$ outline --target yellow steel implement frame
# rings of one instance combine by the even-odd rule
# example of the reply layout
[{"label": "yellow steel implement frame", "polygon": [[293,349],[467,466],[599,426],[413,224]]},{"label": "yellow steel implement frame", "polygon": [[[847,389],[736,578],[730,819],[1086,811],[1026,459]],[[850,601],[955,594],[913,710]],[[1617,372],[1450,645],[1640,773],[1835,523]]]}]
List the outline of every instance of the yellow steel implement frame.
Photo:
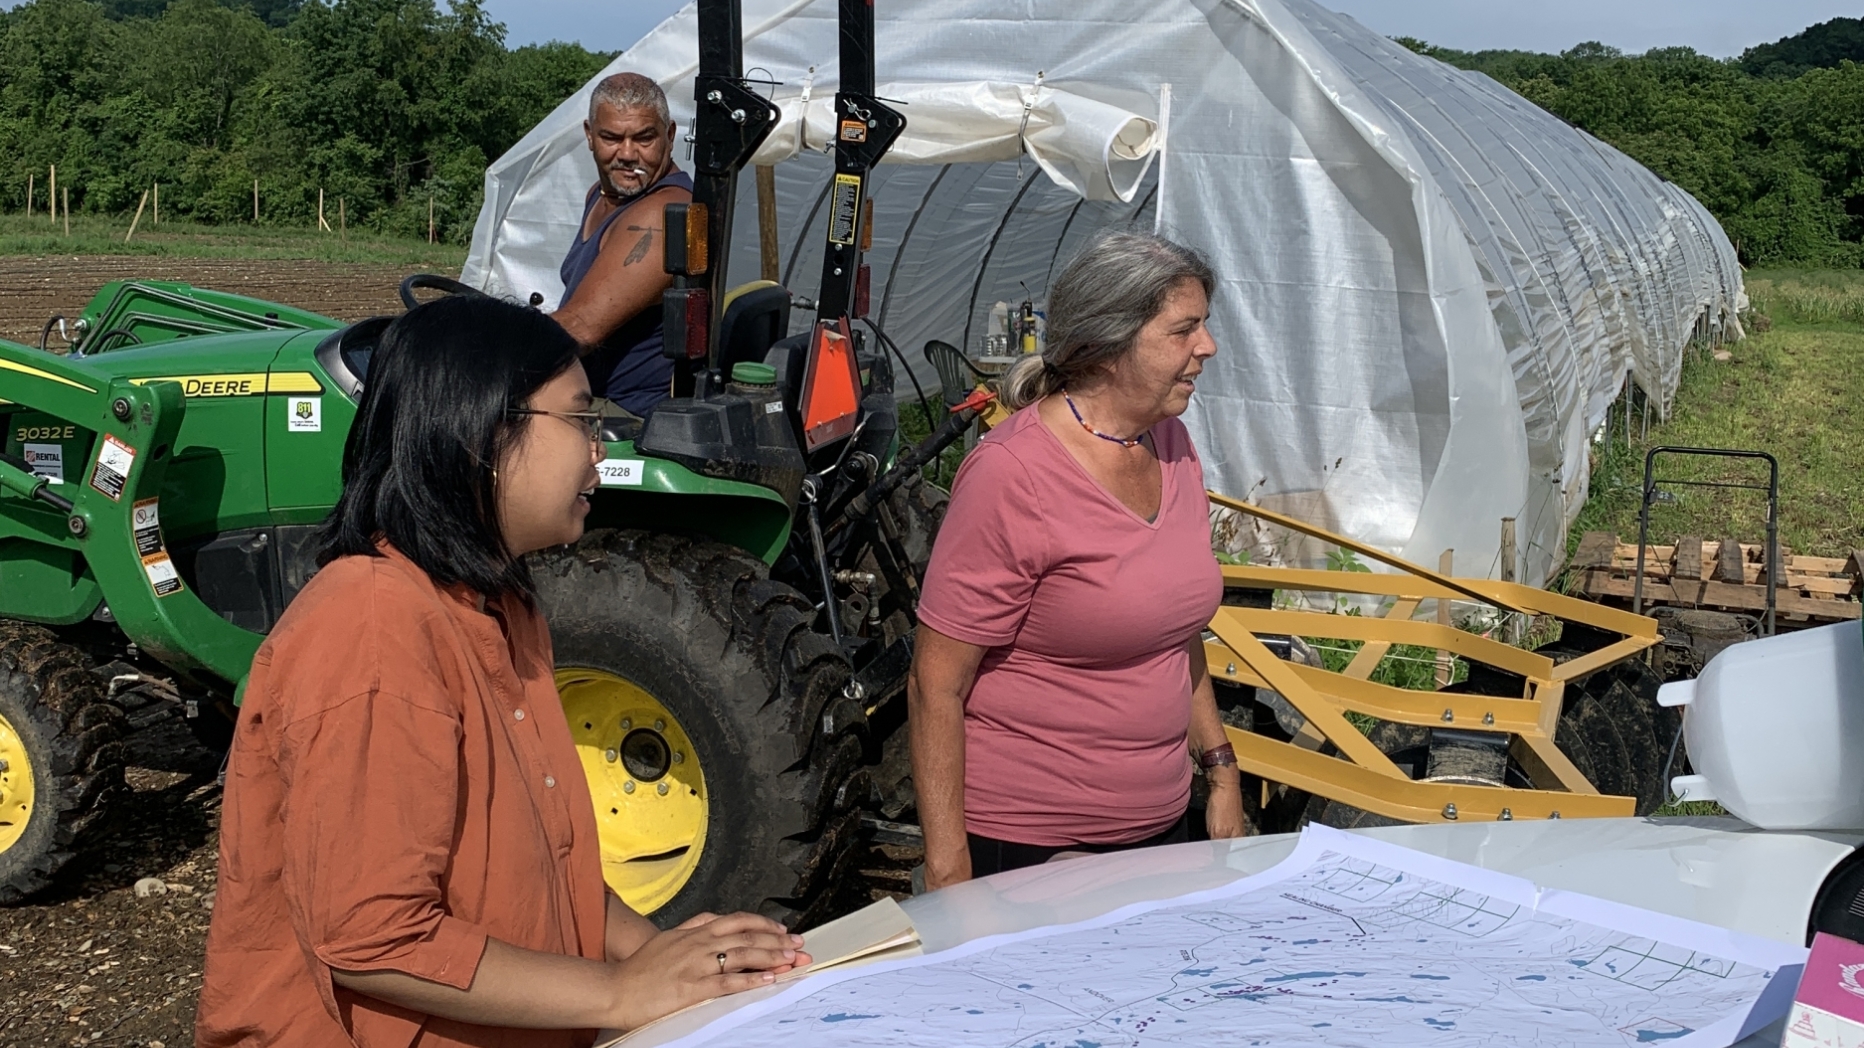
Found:
[{"label": "yellow steel implement frame", "polygon": [[[1445,576],[1318,527],[1213,493],[1210,501],[1347,550],[1401,571],[1401,575],[1228,565],[1222,568],[1226,586],[1395,598],[1383,618],[1224,606],[1212,620],[1204,653],[1212,678],[1276,691],[1308,721],[1291,743],[1233,728],[1226,729],[1244,771],[1385,816],[1410,822],[1561,817],[1607,817],[1633,814],[1635,798],[1602,795],[1553,743],[1566,683],[1641,652],[1659,640],[1655,620],[1518,584]],[[1511,734],[1510,753],[1538,788],[1530,790],[1409,779],[1344,716],[1348,711],[1402,724]],[[1424,600],[1463,600],[1522,614],[1550,615],[1619,634],[1623,640],[1559,666],[1545,656],[1440,624],[1410,620]],[[1526,681],[1520,698],[1398,689],[1368,680],[1381,659],[1399,642],[1439,649],[1519,675]],[[1341,674],[1278,659],[1257,638],[1258,633],[1359,640],[1363,646]],[[1317,753],[1324,741],[1334,744],[1338,757]]]}]

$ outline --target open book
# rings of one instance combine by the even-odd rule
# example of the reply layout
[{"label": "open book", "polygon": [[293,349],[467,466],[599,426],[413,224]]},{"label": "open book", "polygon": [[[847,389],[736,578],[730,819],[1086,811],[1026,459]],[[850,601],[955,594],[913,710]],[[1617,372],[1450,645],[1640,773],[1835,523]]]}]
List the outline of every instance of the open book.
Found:
[{"label": "open book", "polygon": [[[779,984],[832,968],[917,956],[922,952],[918,934],[907,914],[893,898],[886,898],[856,912],[804,932],[803,950],[811,955],[812,963],[808,967],[794,970],[778,978]],[[614,1036],[605,1031],[597,1043],[599,1048],[626,1046],[644,1032],[699,1005],[695,1004],[623,1035]]]}]

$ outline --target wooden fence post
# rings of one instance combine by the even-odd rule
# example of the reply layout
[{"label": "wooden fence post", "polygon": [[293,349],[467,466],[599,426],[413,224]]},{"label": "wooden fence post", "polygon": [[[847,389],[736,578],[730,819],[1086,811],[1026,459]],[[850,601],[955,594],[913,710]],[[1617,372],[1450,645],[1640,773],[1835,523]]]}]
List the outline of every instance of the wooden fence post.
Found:
[{"label": "wooden fence post", "polygon": [[159,182],[153,183],[152,208],[152,225],[159,225],[161,221],[160,216]]},{"label": "wooden fence post", "polygon": [[145,190],[142,196],[137,210],[130,227],[125,237],[125,243],[128,244],[136,229],[143,211],[149,200],[150,192]]},{"label": "wooden fence post", "polygon": [[62,193],[63,201],[64,223],[64,232],[67,238],[70,236],[69,195],[69,188],[67,184]]},{"label": "wooden fence post", "polygon": [[33,198],[35,186],[34,183],[35,175],[29,172],[29,180],[28,191],[26,199],[26,217],[30,219],[32,212]]},{"label": "wooden fence post", "polygon": [[253,182],[253,224],[258,224],[260,220],[260,210],[259,181],[256,177]]},{"label": "wooden fence post", "polygon": [[775,281],[779,279],[779,254],[775,176],[774,166],[758,164],[755,169],[757,212],[760,255],[760,274],[763,280]]},{"label": "wooden fence post", "polygon": [[50,206],[52,223],[56,226],[58,220],[57,205],[57,194],[56,165],[50,165],[50,176],[48,198]]},{"label": "wooden fence post", "polygon": [[320,186],[319,191],[317,210],[317,225],[319,230],[323,232],[328,232],[332,231],[325,217],[324,204],[325,190]]},{"label": "wooden fence post", "polygon": [[[1452,654],[1448,651],[1440,649],[1437,656],[1436,683],[1439,690],[1452,682],[1453,672]],[[1437,624],[1448,627],[1452,625],[1452,601],[1447,598],[1439,598],[1437,605]],[[1439,573],[1446,576],[1453,575],[1453,549],[1446,549],[1441,555],[1439,563]]]}]

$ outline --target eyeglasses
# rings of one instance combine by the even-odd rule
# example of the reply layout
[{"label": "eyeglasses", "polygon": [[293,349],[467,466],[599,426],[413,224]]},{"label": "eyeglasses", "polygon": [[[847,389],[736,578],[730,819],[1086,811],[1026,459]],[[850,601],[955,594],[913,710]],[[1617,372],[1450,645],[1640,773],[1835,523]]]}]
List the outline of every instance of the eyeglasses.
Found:
[{"label": "eyeglasses", "polygon": [[605,416],[601,409],[581,412],[563,412],[524,408],[513,408],[508,410],[508,415],[539,416],[548,416],[558,418],[572,423],[585,431],[587,439],[592,443],[602,443],[601,424]]}]

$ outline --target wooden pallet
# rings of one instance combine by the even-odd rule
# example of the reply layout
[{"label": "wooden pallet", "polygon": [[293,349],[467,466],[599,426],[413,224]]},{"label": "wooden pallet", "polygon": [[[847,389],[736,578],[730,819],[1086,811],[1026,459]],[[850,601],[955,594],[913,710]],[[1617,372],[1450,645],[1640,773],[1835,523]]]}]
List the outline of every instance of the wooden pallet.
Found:
[{"label": "wooden pallet", "polygon": [[[1760,615],[1766,610],[1768,586],[1765,545],[1687,536],[1669,545],[1647,545],[1643,575],[1643,600],[1646,608],[1663,605]],[[1864,609],[1864,550],[1843,558],[1801,556],[1782,546],[1779,553],[1784,570],[1775,587],[1776,617],[1784,624],[1814,626],[1859,618]],[[1638,548],[1606,532],[1585,533],[1569,565],[1580,595],[1606,603],[1629,606],[1635,591]]]}]

